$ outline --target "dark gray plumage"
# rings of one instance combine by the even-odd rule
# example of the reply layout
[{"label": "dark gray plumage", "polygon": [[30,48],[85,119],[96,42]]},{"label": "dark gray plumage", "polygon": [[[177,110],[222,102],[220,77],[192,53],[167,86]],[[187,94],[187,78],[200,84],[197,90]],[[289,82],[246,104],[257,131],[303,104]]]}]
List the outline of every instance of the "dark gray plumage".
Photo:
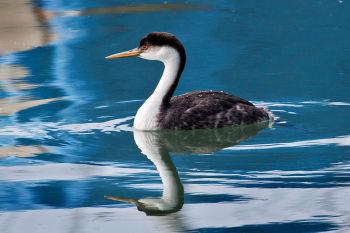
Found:
[{"label": "dark gray plumage", "polygon": [[238,97],[221,92],[213,91],[197,91],[178,96],[172,98],[168,106],[159,113],[158,118],[158,124],[161,129],[168,129],[185,130],[192,129],[215,128],[219,128],[227,126],[233,126],[245,124],[251,124],[257,122],[268,121],[270,118],[268,110],[256,107],[251,103]]}]

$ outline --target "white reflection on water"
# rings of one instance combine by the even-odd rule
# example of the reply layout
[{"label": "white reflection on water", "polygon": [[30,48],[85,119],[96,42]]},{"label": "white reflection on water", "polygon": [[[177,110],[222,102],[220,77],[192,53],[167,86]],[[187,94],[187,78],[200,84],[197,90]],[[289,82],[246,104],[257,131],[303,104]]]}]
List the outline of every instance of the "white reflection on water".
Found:
[{"label": "white reflection on water", "polygon": [[[320,189],[314,188],[305,189],[299,188],[264,189],[260,188],[238,188],[227,185],[217,184],[190,184],[186,186],[187,192],[194,193],[240,195],[251,198],[246,202],[191,203],[184,205],[181,218],[187,229],[231,227],[276,223],[286,223],[299,221],[308,222],[327,222],[331,219],[332,223],[342,226],[342,232],[348,232],[350,228],[349,224],[350,204],[348,200],[350,193],[350,187],[338,188],[324,188]],[[114,233],[121,229],[128,229],[128,232],[169,232],[168,226],[161,223],[160,218],[166,221],[170,216],[152,216],[145,218],[141,212],[135,211],[135,207],[127,208],[119,208],[116,204],[114,208],[98,207],[63,209],[35,210],[15,212],[5,212],[0,215],[0,231],[13,233],[30,231],[35,233],[48,232],[52,233],[59,232],[96,232],[96,229],[103,229],[104,233]]]},{"label": "white reflection on water", "polygon": [[[278,170],[256,171],[250,171],[246,173],[242,173],[239,171],[234,171],[228,174],[226,173],[219,173],[216,171],[203,171],[185,172],[186,175],[194,178],[187,179],[187,181],[194,182],[198,182],[204,179],[208,181],[225,184],[260,184],[264,184],[279,183],[284,184],[293,180],[292,182],[300,184],[306,184],[313,186],[319,184],[319,180],[313,180],[309,178],[324,177],[326,180],[328,175],[332,174],[332,177],[349,177],[350,173],[350,164],[342,163],[338,163],[340,164],[335,164],[331,167],[318,170],[294,170],[288,171]],[[338,180],[337,185],[342,185]],[[345,180],[343,185],[349,185],[347,184]]]},{"label": "white reflection on water", "polygon": [[19,166],[1,167],[0,174],[0,181],[15,181],[19,182],[24,181],[37,181],[60,180],[72,180],[87,179],[92,177],[105,176],[128,176],[143,173],[155,173],[155,171],[148,169],[129,168],[125,165],[111,166],[107,166],[84,164],[58,163],[52,164],[37,165],[27,166]]},{"label": "white reflection on water", "polygon": [[[350,187],[338,188],[325,188],[321,189],[313,188],[308,189],[296,188],[265,189],[259,188],[237,188],[226,185],[191,184],[185,188],[191,192],[198,193],[226,194],[241,195],[252,199],[250,201],[241,203],[202,203],[201,205],[191,204],[185,206],[184,213],[188,216],[196,215],[195,224],[205,225],[207,227],[234,226],[261,224],[267,224],[273,222],[291,222],[300,220],[319,221],[323,217],[316,217],[322,215],[327,216],[335,223],[342,225],[347,224],[348,220],[350,205],[348,201],[348,195],[350,195]],[[215,215],[212,215],[213,211],[215,211]],[[232,220],[229,223],[228,219]]]},{"label": "white reflection on water", "polygon": [[226,150],[254,150],[265,149],[286,148],[308,147],[317,146],[325,146],[329,145],[344,146],[350,146],[350,135],[344,135],[346,136],[341,136],[333,138],[320,139],[310,140],[306,140],[293,142],[279,143],[264,144],[248,145],[240,145],[232,147],[226,148]]},{"label": "white reflection on water", "polygon": [[313,105],[332,106],[350,106],[350,103],[344,102],[338,102],[327,100],[317,101],[309,100],[311,101],[292,102],[283,102],[285,103],[279,102],[275,102],[255,101],[251,101],[256,105],[266,107],[294,107],[296,108],[305,107],[305,105]]},{"label": "white reflection on water", "polygon": [[133,116],[123,118],[110,120],[105,122],[91,123],[73,124],[59,125],[53,124],[49,124],[50,127],[51,125],[51,131],[65,130],[73,134],[92,133],[93,130],[99,130],[102,132],[109,132],[132,131],[132,128],[127,125],[120,125],[120,124],[128,121],[134,118]]},{"label": "white reflection on water", "polygon": [[[53,233],[72,232],[77,233],[96,233],[96,229],[105,233],[130,232],[170,232],[165,229],[169,227],[163,226],[158,220],[159,217],[151,217],[145,218],[143,213],[135,211],[135,207],[131,208],[85,207],[87,208],[56,209],[44,210],[35,210],[16,212],[7,212],[0,215],[0,231],[5,232],[18,233],[27,232],[46,233],[48,232]],[[160,218],[167,218],[165,215]]]},{"label": "white reflection on water", "polygon": [[330,102],[329,100],[326,100],[322,101],[305,101],[300,103],[307,104],[319,104],[325,106],[350,106],[350,103],[342,102]]},{"label": "white reflection on water", "polygon": [[125,101],[122,101],[114,102],[119,104],[122,103],[126,103],[137,102],[146,101],[144,100],[129,100]]},{"label": "white reflection on water", "polygon": [[127,124],[121,124],[135,118],[132,116],[123,118],[110,120],[103,122],[75,124],[54,123],[52,122],[46,123],[38,122],[28,123],[22,124],[18,126],[6,126],[0,130],[0,135],[7,136],[18,136],[26,138],[53,138],[47,134],[50,132],[59,131],[64,131],[68,132],[72,134],[80,134],[93,133],[93,130],[98,130],[101,132],[113,132],[128,131],[132,131],[132,127]]}]

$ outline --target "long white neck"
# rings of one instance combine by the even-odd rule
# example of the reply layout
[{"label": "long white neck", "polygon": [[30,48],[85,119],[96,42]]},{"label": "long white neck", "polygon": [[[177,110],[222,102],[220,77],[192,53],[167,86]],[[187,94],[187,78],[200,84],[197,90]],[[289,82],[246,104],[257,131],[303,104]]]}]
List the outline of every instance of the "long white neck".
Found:
[{"label": "long white neck", "polygon": [[139,109],[135,117],[134,122],[134,128],[141,130],[158,130],[157,121],[157,117],[164,102],[164,98],[169,94],[173,85],[176,81],[178,74],[180,63],[180,57],[177,51],[171,47],[167,47],[162,50],[167,50],[166,55],[168,56],[157,59],[162,61],[164,65],[164,70],[161,78],[156,88],[153,93],[145,102]]}]

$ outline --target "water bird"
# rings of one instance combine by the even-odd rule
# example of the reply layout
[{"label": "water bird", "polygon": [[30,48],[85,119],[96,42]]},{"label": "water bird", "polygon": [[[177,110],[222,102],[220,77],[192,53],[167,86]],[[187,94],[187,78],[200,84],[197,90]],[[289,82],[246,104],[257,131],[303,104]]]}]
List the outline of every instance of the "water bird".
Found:
[{"label": "water bird", "polygon": [[186,60],[186,53],[183,44],[172,34],[164,32],[152,32],[142,38],[137,48],[127,51],[111,55],[106,57],[108,59],[117,58],[132,57],[137,56],[144,59],[151,60],[158,60],[164,63],[164,70],[160,80],[157,86],[152,94],[138,110],[134,120],[134,128],[140,130],[161,130],[165,129],[174,130],[189,130],[194,129],[217,128],[249,124],[266,121],[273,121],[273,114],[267,109],[257,107],[250,102],[241,98],[222,92],[216,91],[196,91],[173,97],[172,97],[185,66]]}]

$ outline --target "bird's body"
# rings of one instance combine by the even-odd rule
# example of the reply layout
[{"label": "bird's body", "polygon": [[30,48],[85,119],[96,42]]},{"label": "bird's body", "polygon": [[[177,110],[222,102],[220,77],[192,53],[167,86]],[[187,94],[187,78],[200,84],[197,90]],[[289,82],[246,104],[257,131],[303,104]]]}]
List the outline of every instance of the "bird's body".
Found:
[{"label": "bird's body", "polygon": [[163,74],[154,92],[139,109],[135,117],[134,124],[135,128],[141,130],[160,130],[164,129],[177,130],[182,130],[212,128],[219,128],[227,126],[234,126],[259,122],[273,120],[273,115],[269,110],[262,108],[258,108],[251,103],[243,99],[226,93],[214,91],[200,91],[192,92],[171,98],[174,92],[185,65],[186,60],[186,56],[184,48],[180,41],[174,35],[167,33],[154,32],[149,34],[141,40],[139,47],[133,50],[109,56],[108,58],[116,58],[134,56],[139,56],[145,59],[162,61],[165,67]]},{"label": "bird's body", "polygon": [[245,100],[223,92],[211,91],[195,91],[197,92],[192,92],[172,98],[167,108],[159,113],[158,120],[159,129],[178,129],[185,130],[192,129],[215,128],[219,128],[227,126],[233,126],[264,121],[269,119],[269,116],[265,109],[256,108],[253,104]]}]

